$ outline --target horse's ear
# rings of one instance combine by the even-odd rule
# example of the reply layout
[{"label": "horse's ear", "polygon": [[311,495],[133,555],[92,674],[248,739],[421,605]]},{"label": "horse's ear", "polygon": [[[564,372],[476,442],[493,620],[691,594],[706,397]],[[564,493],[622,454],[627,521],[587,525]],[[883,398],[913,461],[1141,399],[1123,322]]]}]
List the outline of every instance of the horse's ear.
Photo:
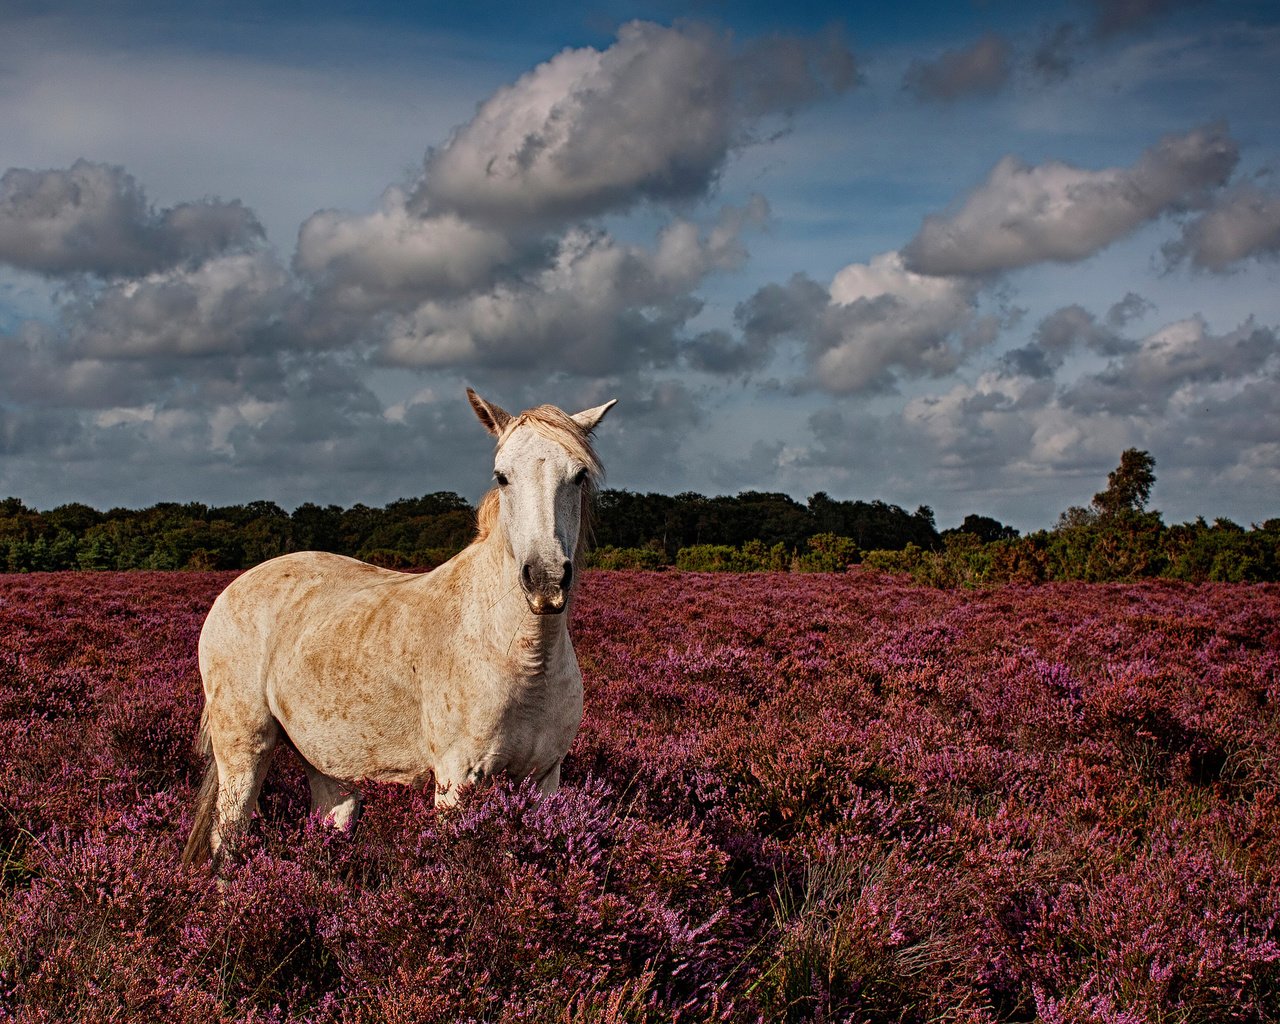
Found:
[{"label": "horse's ear", "polygon": [[572,419],[585,431],[589,432],[595,428],[612,406],[616,404],[617,400],[613,399],[601,405],[572,415]]},{"label": "horse's ear", "polygon": [[471,405],[480,421],[490,433],[496,436],[500,436],[512,418],[510,414],[500,407],[484,400],[472,389],[468,386],[466,393]]}]

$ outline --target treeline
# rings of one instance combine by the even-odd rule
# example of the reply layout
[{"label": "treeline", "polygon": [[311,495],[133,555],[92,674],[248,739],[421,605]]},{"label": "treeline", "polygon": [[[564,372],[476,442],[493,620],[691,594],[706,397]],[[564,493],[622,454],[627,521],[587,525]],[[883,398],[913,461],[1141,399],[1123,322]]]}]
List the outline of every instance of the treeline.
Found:
[{"label": "treeline", "polygon": [[[469,543],[475,533],[475,510],[464,498],[451,492],[440,492],[380,507],[303,504],[291,513],[268,500],[221,507],[195,503],[162,503],[143,509],[116,508],[103,512],[77,502],[38,512],[14,497],[0,501],[0,569],[16,572],[74,569],[243,569],[280,554],[302,550],[328,550],[394,568],[436,566]],[[858,551],[869,549],[902,550],[911,545],[933,551],[941,542],[930,508],[922,506],[913,512],[879,501],[836,501],[819,492],[805,505],[782,493],[745,492],[735,497],[710,497],[689,493],[672,496],[605,489],[598,495],[593,531],[596,563],[646,567],[676,564],[681,552],[747,549],[748,556],[709,556],[714,567],[760,567],[749,559],[757,548],[771,552],[771,567],[785,554],[789,566],[793,552],[827,552],[823,564],[842,569],[831,558],[856,560]]]},{"label": "treeline", "polygon": [[[1131,448],[1088,507],[1066,509],[1053,528],[1024,535],[988,516],[968,515],[959,527],[939,531],[928,505],[911,512],[883,501],[839,501],[820,491],[803,504],[783,493],[744,492],[736,496],[666,495],[605,489],[597,497],[590,565],[601,568],[676,568],[692,571],[840,571],[857,564],[885,571],[908,573],[921,582],[944,586],[1060,580],[1098,581],[1164,577],[1193,580],[1280,581],[1280,518],[1246,529],[1225,519],[1167,526],[1146,504],[1155,478],[1153,457]],[[431,568],[469,544],[475,530],[475,509],[453,492],[439,492],[375,507],[303,504],[291,513],[266,500],[227,506],[163,503],[139,510],[116,508],[103,512],[77,502],[38,512],[14,497],[0,502],[0,571],[19,572],[71,569],[241,569],[290,551],[328,550],[393,568]]]},{"label": "treeline", "polygon": [[160,503],[144,509],[113,508],[105,513],[75,502],[42,512],[29,509],[16,497],[0,501],[0,568],[10,572],[74,569],[242,569],[278,555],[299,550],[327,550],[390,566],[435,566],[469,543],[475,531],[475,511],[465,499],[448,491],[411,499],[400,499],[382,507],[303,504],[290,513],[271,501],[256,501],[241,505],[211,506],[199,503]]},{"label": "treeline", "polygon": [[1246,529],[1226,518],[1207,523],[1202,517],[1190,523],[1165,526],[1156,512],[1122,513],[1090,523],[1061,524],[1054,529],[1037,531],[1024,537],[985,544],[965,533],[949,533],[940,549],[924,549],[912,544],[900,551],[874,551],[866,553],[862,564],[883,571],[908,573],[918,582],[944,587],[1020,582],[1033,583],[1056,581],[1118,582],[1152,578],[1176,579],[1197,582],[1280,582],[1280,517]]},{"label": "treeline", "polygon": [[[702,570],[760,571],[825,571],[856,563],[881,571],[910,574],[917,582],[944,587],[1020,582],[1077,581],[1097,582],[1165,578],[1193,581],[1244,582],[1280,581],[1280,517],[1247,528],[1223,518],[1166,526],[1159,513],[1146,508],[1155,477],[1155,459],[1147,452],[1130,448],[1089,506],[1067,508],[1053,528],[1022,535],[988,516],[968,515],[960,527],[898,544],[855,544],[848,520],[826,519],[836,530],[807,537],[804,548],[750,541],[735,548],[709,545],[682,548],[674,561],[679,568]],[[639,558],[644,552],[599,552],[620,568],[631,554]],[[820,494],[810,501],[810,513],[828,510],[828,498]],[[918,524],[932,523],[932,513],[924,506],[913,517]],[[836,501],[833,506],[862,505]]]}]

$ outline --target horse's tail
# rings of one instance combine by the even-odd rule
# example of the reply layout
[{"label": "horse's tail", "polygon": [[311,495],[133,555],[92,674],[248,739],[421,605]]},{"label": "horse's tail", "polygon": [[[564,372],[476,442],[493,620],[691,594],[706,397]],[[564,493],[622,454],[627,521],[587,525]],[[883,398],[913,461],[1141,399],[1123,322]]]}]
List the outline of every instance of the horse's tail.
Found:
[{"label": "horse's tail", "polygon": [[182,861],[184,866],[204,863],[212,859],[211,839],[215,816],[218,791],[218,776],[216,764],[212,758],[212,744],[208,728],[208,709],[207,704],[201,716],[199,729],[195,743],[196,755],[209,759],[198,795],[192,830],[183,852]]}]

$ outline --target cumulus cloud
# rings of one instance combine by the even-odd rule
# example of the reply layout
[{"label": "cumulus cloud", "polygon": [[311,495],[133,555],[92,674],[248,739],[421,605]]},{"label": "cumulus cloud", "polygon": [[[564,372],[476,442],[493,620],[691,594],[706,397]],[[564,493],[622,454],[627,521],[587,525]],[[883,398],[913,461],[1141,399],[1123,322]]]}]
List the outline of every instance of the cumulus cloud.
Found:
[{"label": "cumulus cloud", "polygon": [[976,289],[968,280],[917,274],[906,267],[900,252],[881,253],[866,264],[850,264],[835,275],[830,290],[831,306],[825,318],[829,336],[811,351],[813,377],[827,390],[850,392],[889,386],[888,375],[895,371],[911,376],[938,376],[954,370],[970,352],[995,340],[995,321],[979,317],[975,311]]},{"label": "cumulus cloud", "polygon": [[143,190],[122,167],[79,160],[66,170],[34,171],[12,167],[0,179],[0,262],[47,275],[86,273],[109,277],[144,273],[190,261],[197,261],[225,251],[249,248],[264,239],[264,231],[253,213],[240,203],[207,199],[157,211],[148,204]]},{"label": "cumulus cloud", "polygon": [[[1203,510],[1203,495],[1216,485],[1247,492],[1265,509],[1280,477],[1280,447],[1274,442],[1280,427],[1280,390],[1275,387],[1280,351],[1275,330],[1248,321],[1222,334],[1213,333],[1200,317],[1169,323],[1144,337],[1127,340],[1100,371],[1084,365],[1066,380],[1020,372],[1006,361],[971,381],[956,381],[940,392],[917,395],[886,419],[883,436],[899,457],[932,467],[931,485],[939,491],[998,498],[1013,507],[1034,496],[1035,505],[1062,508],[1085,501],[1124,448],[1137,446],[1154,452],[1159,462],[1161,481],[1171,481],[1190,515]],[[1073,309],[1054,319],[1056,331],[1075,321],[1075,334],[1096,337],[1096,323]],[[816,457],[828,449],[826,434],[814,427]],[[1070,345],[1088,345],[1078,337]],[[1059,366],[1058,378],[1070,372]]]},{"label": "cumulus cloud", "polygon": [[147,358],[157,356],[195,357],[248,351],[266,344],[288,305],[291,289],[287,273],[271,256],[260,252],[225,255],[204,262],[193,268],[174,268],[109,286],[69,311],[71,338],[82,355],[101,358]]},{"label": "cumulus cloud", "polygon": [[715,355],[726,363],[733,355],[746,365],[757,365],[773,354],[784,339],[799,340],[804,351],[808,386],[839,394],[867,393],[892,390],[900,377],[938,376],[952,371],[975,351],[995,340],[998,319],[977,313],[978,285],[970,279],[927,276],[908,270],[899,252],[886,252],[867,262],[845,266],[825,288],[803,275],[795,275],[786,285],[765,285],[735,311],[744,339],[737,349],[725,343],[718,346]]},{"label": "cumulus cloud", "polygon": [[949,213],[927,217],[917,235],[903,250],[908,266],[919,273],[940,275],[979,275],[997,273],[1046,261],[1069,262],[1082,260],[1162,214],[1205,201],[1207,194],[1227,181],[1238,159],[1237,146],[1220,123],[1163,138],[1131,167],[1090,171],[1053,160],[1033,167],[1010,155],[998,162],[985,181]]},{"label": "cumulus cloud", "polygon": [[[1082,349],[1104,355],[1114,355],[1130,351],[1135,347],[1134,343],[1115,332],[1110,316],[1107,324],[1103,324],[1090,312],[1078,304],[1058,309],[1042,319],[1027,345],[1007,351],[1001,358],[1001,366],[1014,375],[1035,378],[1052,378],[1069,354]],[[1131,294],[1112,308],[1112,313],[1125,302],[1139,297]]]},{"label": "cumulus cloud", "polygon": [[933,447],[940,465],[950,469],[990,469],[1026,458],[1030,449],[1045,441],[1036,434],[1044,423],[1044,412],[1053,395],[1053,385],[1049,381],[991,371],[980,375],[974,383],[958,383],[943,393],[918,396],[907,402],[901,414],[904,428]]},{"label": "cumulus cloud", "polygon": [[1202,317],[1196,316],[1169,324],[1148,336],[1101,371],[1083,376],[1062,393],[1062,403],[1069,408],[1087,412],[1105,411],[1119,414],[1162,409],[1182,390],[1246,379],[1274,364],[1280,355],[1280,343],[1274,330],[1259,326],[1251,319],[1227,334],[1213,335]]},{"label": "cumulus cloud", "polygon": [[1194,267],[1215,272],[1222,272],[1251,257],[1280,257],[1280,192],[1264,189],[1253,183],[1241,183],[1231,188],[1217,198],[1210,208],[1185,226],[1179,239],[1165,246],[1164,252],[1171,265],[1187,259]]},{"label": "cumulus cloud", "polygon": [[379,357],[393,365],[420,367],[472,365],[514,367],[538,365],[561,372],[593,375],[636,366],[671,363],[677,351],[677,334],[702,305],[691,293],[709,273],[738,267],[745,254],[740,241],[741,229],[763,217],[768,207],[756,202],[745,210],[728,210],[709,232],[688,221],[677,220],[663,228],[653,249],[621,244],[605,232],[582,227],[566,231],[558,240],[550,263],[522,276],[497,282],[492,288],[452,299],[430,299],[390,323]]},{"label": "cumulus cloud", "polygon": [[296,269],[328,291],[339,307],[356,310],[373,310],[431,295],[453,294],[480,288],[491,282],[495,269],[514,255],[513,244],[503,232],[468,221],[453,213],[424,216],[409,212],[405,190],[393,186],[384,196],[380,209],[369,215],[356,215],[327,210],[314,213],[300,228],[294,263]]},{"label": "cumulus cloud", "polygon": [[566,221],[626,208],[643,199],[685,199],[706,194],[732,148],[745,143],[756,120],[853,85],[852,57],[838,40],[792,41],[776,50],[788,58],[779,62],[737,59],[726,37],[690,24],[670,28],[637,20],[621,27],[616,43],[604,51],[588,48],[566,50],[496,93],[444,146],[430,154],[410,206],[416,211],[452,211],[469,218],[505,224]]},{"label": "cumulus cloud", "polygon": [[992,94],[999,91],[1009,79],[1012,69],[1012,46],[1008,40],[996,33],[988,33],[967,47],[947,51],[932,61],[913,60],[904,77],[904,88],[922,100],[947,101],[974,94]]},{"label": "cumulus cloud", "polygon": [[1106,315],[1106,321],[1111,328],[1119,329],[1155,310],[1155,305],[1143,297],[1133,292],[1128,292],[1123,298],[1111,306]]}]

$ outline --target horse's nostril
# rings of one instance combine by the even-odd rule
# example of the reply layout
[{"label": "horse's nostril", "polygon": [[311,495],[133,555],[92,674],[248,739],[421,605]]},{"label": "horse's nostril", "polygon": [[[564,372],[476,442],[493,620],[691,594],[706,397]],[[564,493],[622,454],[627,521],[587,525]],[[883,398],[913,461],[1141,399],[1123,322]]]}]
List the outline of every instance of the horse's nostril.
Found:
[{"label": "horse's nostril", "polygon": [[525,563],[522,568],[521,572],[521,576],[523,583],[526,588],[531,589],[533,585],[531,567],[529,563]]},{"label": "horse's nostril", "polygon": [[570,585],[573,573],[572,563],[566,560],[563,564],[563,573],[561,583],[562,589],[567,590]]}]

